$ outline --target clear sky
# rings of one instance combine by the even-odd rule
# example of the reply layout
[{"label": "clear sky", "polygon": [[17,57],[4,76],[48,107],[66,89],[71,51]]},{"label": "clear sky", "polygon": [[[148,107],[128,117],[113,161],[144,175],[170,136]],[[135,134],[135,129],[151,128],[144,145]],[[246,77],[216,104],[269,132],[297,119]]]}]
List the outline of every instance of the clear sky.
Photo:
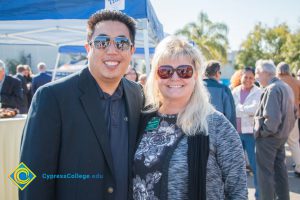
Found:
[{"label": "clear sky", "polygon": [[160,21],[163,25],[165,32],[171,34],[185,25],[190,22],[196,21],[198,14],[202,11],[208,14],[208,17],[213,21],[226,23],[229,28],[229,32],[228,36],[231,50],[237,50],[242,42],[242,41],[246,39],[248,33],[253,29],[254,25],[261,21],[264,25],[273,26],[285,22],[292,28],[292,30],[300,29],[300,0],[150,0]]}]

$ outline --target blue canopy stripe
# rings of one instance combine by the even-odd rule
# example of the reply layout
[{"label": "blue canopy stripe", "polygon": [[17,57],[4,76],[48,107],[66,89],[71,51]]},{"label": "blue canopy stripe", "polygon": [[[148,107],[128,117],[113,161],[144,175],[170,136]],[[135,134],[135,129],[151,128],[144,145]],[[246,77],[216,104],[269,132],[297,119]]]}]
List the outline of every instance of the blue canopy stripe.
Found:
[{"label": "blue canopy stripe", "polygon": [[[105,0],[88,0],[84,1],[80,0],[26,0],[13,0],[13,4],[11,0],[5,0],[0,2],[0,20],[31,20],[54,19],[87,19],[92,14],[96,12],[97,10],[105,8]],[[154,13],[150,13],[151,11],[147,9],[147,3],[150,3],[146,0],[126,0],[125,3],[125,10],[121,11],[137,19],[145,18]]]}]

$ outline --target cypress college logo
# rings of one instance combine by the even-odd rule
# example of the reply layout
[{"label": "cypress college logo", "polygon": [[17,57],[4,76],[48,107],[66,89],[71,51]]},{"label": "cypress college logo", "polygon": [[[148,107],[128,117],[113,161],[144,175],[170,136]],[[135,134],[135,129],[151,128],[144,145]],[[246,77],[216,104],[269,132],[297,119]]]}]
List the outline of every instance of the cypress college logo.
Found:
[{"label": "cypress college logo", "polygon": [[105,9],[112,10],[124,10],[125,8],[125,0],[105,0]]},{"label": "cypress college logo", "polygon": [[9,175],[9,179],[15,183],[21,190],[24,190],[36,177],[36,176],[23,162],[21,163],[20,163],[18,167]]}]

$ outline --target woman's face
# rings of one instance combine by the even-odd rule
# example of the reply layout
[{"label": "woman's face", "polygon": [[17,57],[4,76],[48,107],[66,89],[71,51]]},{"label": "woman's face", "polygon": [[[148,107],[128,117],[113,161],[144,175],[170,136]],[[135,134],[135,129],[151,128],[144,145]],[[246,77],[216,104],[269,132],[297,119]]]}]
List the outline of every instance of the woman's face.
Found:
[{"label": "woman's face", "polygon": [[193,67],[193,73],[192,77],[187,79],[181,78],[177,75],[176,70],[172,76],[172,77],[165,79],[160,78],[156,71],[156,78],[158,83],[158,87],[161,95],[162,104],[166,101],[175,101],[179,103],[187,103],[190,98],[195,86],[196,80],[198,75],[195,71],[195,69],[190,59],[182,56],[175,59],[168,59],[163,62],[159,63],[159,66],[166,65],[172,66],[174,69],[181,65],[189,65]]},{"label": "woman's face", "polygon": [[244,88],[246,89],[250,89],[252,88],[255,81],[255,77],[253,73],[251,71],[247,71],[243,73],[241,78],[241,82]]},{"label": "woman's face", "polygon": [[26,69],[24,71],[24,76],[29,76],[29,71],[30,70]]}]

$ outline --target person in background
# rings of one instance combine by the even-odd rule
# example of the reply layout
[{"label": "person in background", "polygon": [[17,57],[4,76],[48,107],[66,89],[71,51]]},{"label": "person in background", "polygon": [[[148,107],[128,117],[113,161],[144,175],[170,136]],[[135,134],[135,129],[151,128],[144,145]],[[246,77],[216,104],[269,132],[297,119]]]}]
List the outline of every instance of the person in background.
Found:
[{"label": "person in background", "polygon": [[24,73],[24,78],[26,79],[26,83],[28,90],[27,96],[28,104],[28,110],[30,105],[31,105],[32,97],[32,78],[33,76],[32,71],[29,65],[24,65],[25,70]]},{"label": "person in background", "polygon": [[[297,116],[299,119],[299,113],[300,93],[300,81],[291,76],[290,68],[288,64],[284,62],[280,62],[277,66],[276,70],[277,72],[277,77],[281,80],[288,84],[291,88],[294,94],[294,100],[295,106],[297,109]],[[294,127],[290,133],[288,137],[288,138],[287,142],[290,148],[292,155],[293,160],[295,164],[295,170],[294,172],[297,177],[300,177],[300,157],[299,136],[299,131],[298,122],[297,120],[294,126]]]},{"label": "person in background", "polygon": [[123,76],[127,79],[135,82],[138,82],[139,78],[139,74],[136,70],[136,69],[130,66],[129,66],[127,71],[125,75]]},{"label": "person in background", "polygon": [[256,199],[259,199],[259,194],[257,180],[256,172],[255,151],[255,141],[253,133],[254,115],[258,107],[260,99],[262,93],[262,89],[261,89],[254,84],[255,80],[255,73],[254,69],[249,67],[245,67],[245,68],[241,70],[241,85],[234,88],[232,92],[235,103],[236,108],[237,124],[237,130],[240,136],[244,150],[246,150],[251,168],[253,172],[254,178],[254,185],[256,190],[255,195]]},{"label": "person in background", "polygon": [[39,63],[38,63],[37,67],[39,74],[33,77],[32,82],[32,95],[34,95],[38,88],[46,84],[47,83],[51,82],[52,77],[46,73],[46,71],[47,67],[45,63],[41,62]]},{"label": "person in background", "polygon": [[235,128],[236,128],[236,114],[234,100],[232,96],[232,94],[229,88],[225,85],[220,83],[221,73],[220,68],[221,70],[221,64],[217,61],[212,60],[207,62],[206,66],[205,73],[206,78],[204,78],[204,83],[208,90],[210,94],[210,100],[212,105],[220,112],[224,114],[226,118],[230,121]]},{"label": "person in background", "polygon": [[[300,118],[298,118],[298,122],[299,132],[299,144],[300,142]],[[300,80],[300,68],[297,72],[297,76],[296,74],[297,80]],[[298,109],[300,113],[300,104],[298,108]]]},{"label": "person in background", "polygon": [[21,82],[19,79],[6,75],[5,63],[1,60],[0,61],[0,104],[1,104],[0,108],[15,108],[19,109],[21,102],[22,104],[23,98],[23,94],[22,89]]},{"label": "person in background", "polygon": [[26,79],[27,83],[31,83],[32,82],[32,78],[33,76],[32,71],[29,65],[23,65],[25,69],[24,74],[24,78]]},{"label": "person in background", "polygon": [[297,72],[297,76],[296,74],[297,80],[300,80],[300,68]]},{"label": "person in background", "polygon": [[236,87],[240,85],[241,85],[241,79],[242,73],[242,69],[238,69],[240,70],[235,71],[233,75],[232,75],[230,80],[230,84],[229,88],[232,90]]},{"label": "person in background", "polygon": [[20,80],[21,82],[23,94],[23,99],[19,107],[20,114],[27,114],[28,110],[29,107],[28,102],[27,96],[29,92],[27,85],[27,82],[24,76],[26,71],[24,65],[18,65],[16,69],[17,73],[14,77]]},{"label": "person in background", "polygon": [[147,75],[145,74],[141,74],[139,77],[139,83],[144,87],[146,83],[147,79]]},{"label": "person in background", "polygon": [[[76,73],[63,79],[57,80],[43,86],[35,93],[22,136],[21,151],[21,157],[20,161],[25,163],[37,176],[26,189],[19,191],[20,200],[33,200],[37,199],[46,200],[128,200],[128,193],[129,181],[135,145],[137,140],[138,126],[141,110],[143,106],[143,97],[140,86],[136,83],[123,78],[135,49],[135,42],[136,28],[134,19],[119,11],[113,10],[102,10],[95,13],[87,20],[87,40],[85,46],[87,52],[88,66]],[[44,173],[64,175],[69,174],[89,175],[89,179],[56,179],[48,180],[42,177]]]},{"label": "person in background", "polygon": [[184,40],[176,36],[169,36],[162,40],[156,48],[152,61],[152,68],[145,87],[146,99],[146,110],[141,114],[140,131],[141,137],[134,158],[132,196],[133,200],[151,199],[172,200],[176,199],[185,200],[213,200],[234,199],[243,200],[247,199],[247,186],[245,164],[241,142],[235,129],[224,116],[213,108],[209,101],[209,95],[202,81],[202,73],[204,69],[199,51]]},{"label": "person in background", "polygon": [[260,84],[264,89],[259,105],[254,117],[254,131],[256,151],[257,174],[259,190],[259,196],[260,200],[271,200],[275,199],[284,200],[289,200],[289,190],[287,170],[285,162],[285,144],[291,131],[294,127],[297,115],[296,114],[297,111],[294,105],[294,95],[292,89],[287,84],[275,77],[276,73],[276,69],[272,60],[258,60],[256,63],[256,77]]}]

